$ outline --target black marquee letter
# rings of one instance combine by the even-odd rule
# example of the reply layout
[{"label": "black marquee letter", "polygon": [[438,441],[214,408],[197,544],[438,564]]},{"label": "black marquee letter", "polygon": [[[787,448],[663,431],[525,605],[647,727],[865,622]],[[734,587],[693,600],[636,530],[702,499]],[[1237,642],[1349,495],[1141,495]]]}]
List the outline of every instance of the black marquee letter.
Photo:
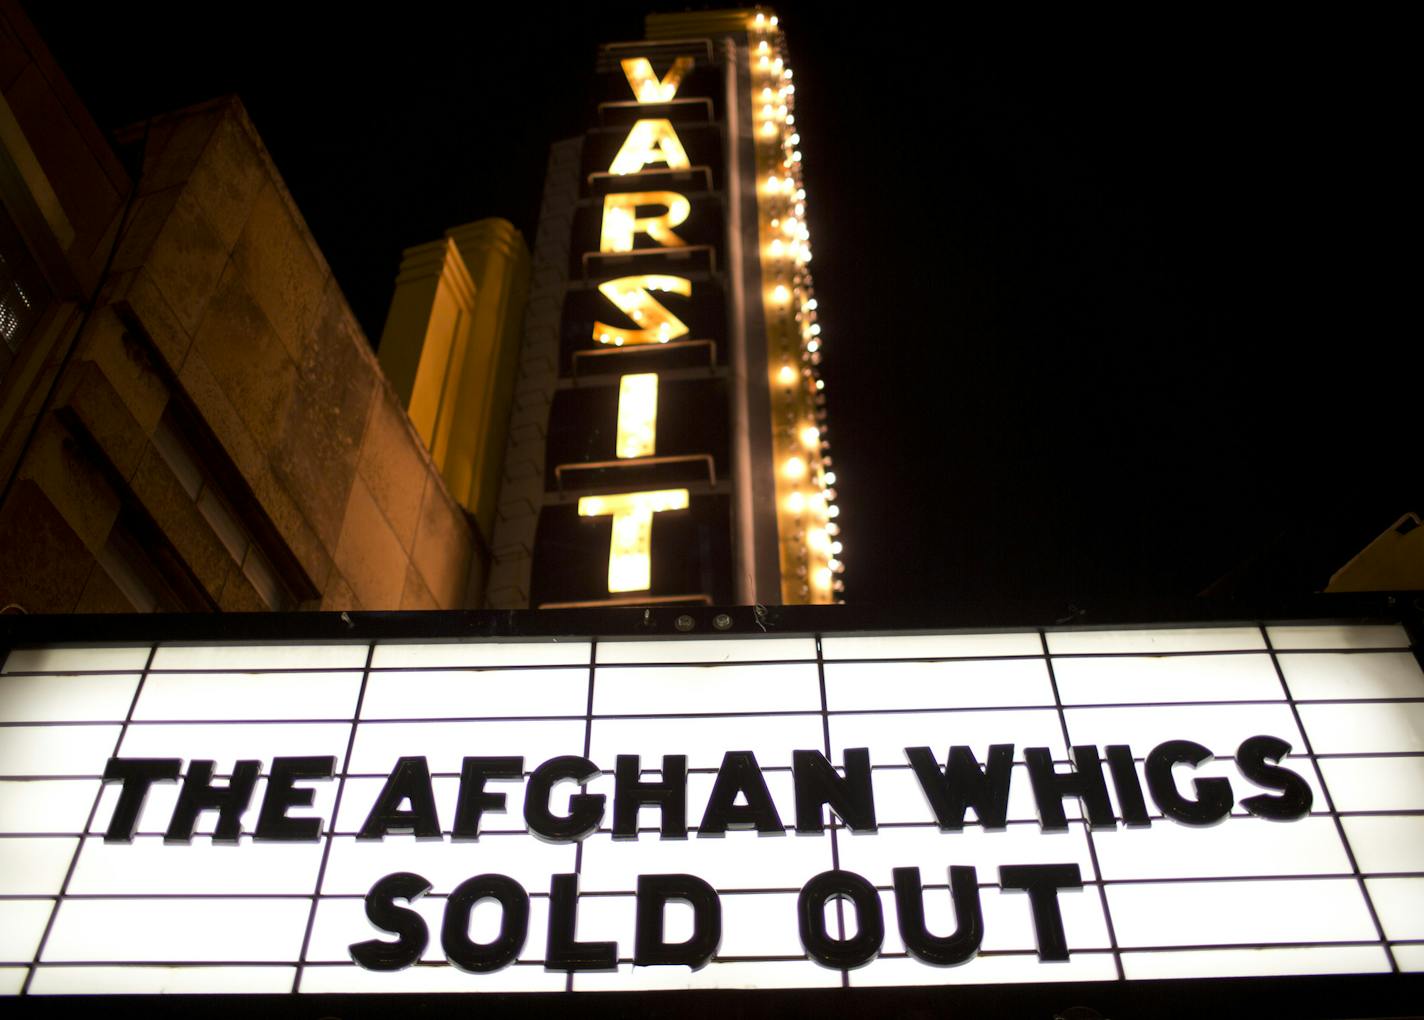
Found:
[{"label": "black marquee letter", "polygon": [[[414,833],[418,839],[440,839],[442,835],[427,760],[424,756],[400,757],[357,834],[357,840],[379,840],[391,833]],[[407,811],[401,810],[400,806],[408,798],[412,807]]]},{"label": "black marquee letter", "polygon": [[260,769],[260,762],[251,760],[237,762],[229,782],[225,787],[213,787],[212,782],[216,763],[207,759],[190,761],[180,794],[164,838],[165,843],[191,843],[199,816],[203,810],[219,810],[219,816],[212,839],[218,843],[237,843],[241,832],[241,817],[249,805]]},{"label": "black marquee letter", "polygon": [[977,954],[983,939],[983,921],[976,869],[971,866],[950,866],[950,890],[955,911],[957,928],[951,936],[941,937],[930,934],[925,923],[922,886],[918,867],[894,868],[893,875],[898,923],[901,936],[910,955],[925,963],[936,966],[953,966],[969,961]]},{"label": "black marquee letter", "polygon": [[945,768],[941,771],[929,747],[905,748],[905,753],[941,831],[962,831],[967,808],[973,807],[977,818],[985,829],[1002,830],[1006,826],[1014,744],[990,745],[986,768],[981,768],[971,748],[967,746],[951,746]]},{"label": "black marquee letter", "polygon": [[1067,831],[1067,822],[1062,803],[1064,797],[1077,795],[1083,806],[1092,829],[1112,829],[1117,825],[1102,772],[1101,762],[1095,745],[1078,745],[1071,749],[1074,766],[1071,771],[1062,774],[1056,771],[1049,748],[1026,748],[1024,752],[1028,768],[1042,831]]},{"label": "black marquee letter", "polygon": [[1280,767],[1278,763],[1290,753],[1291,745],[1280,738],[1269,736],[1254,736],[1241,743],[1236,754],[1237,767],[1248,780],[1260,786],[1281,791],[1278,796],[1258,795],[1243,799],[1240,804],[1252,815],[1272,820],[1291,821],[1308,815],[1313,803],[1313,793],[1303,778],[1293,771]]},{"label": "black marquee letter", "polygon": [[552,787],[561,781],[568,780],[583,784],[593,781],[601,775],[600,769],[588,759],[576,756],[559,756],[543,763],[534,770],[528,782],[524,810],[526,823],[530,831],[539,839],[556,843],[579,842],[595,832],[604,814],[605,795],[578,793],[570,797],[570,813],[566,816],[556,816],[549,810],[549,797]]},{"label": "black marquee letter", "polygon": [[1195,801],[1182,796],[1177,788],[1173,774],[1174,764],[1185,763],[1196,767],[1213,760],[1212,751],[1199,744],[1184,740],[1171,740],[1156,747],[1147,756],[1145,770],[1149,790],[1154,801],[1167,817],[1187,825],[1204,826],[1215,824],[1229,815],[1234,802],[1234,797],[1229,780],[1219,777],[1194,779],[1193,783],[1197,796]]},{"label": "black marquee letter", "polygon": [[[526,941],[530,909],[528,894],[520,884],[504,875],[486,874],[467,879],[450,894],[443,919],[441,941],[446,957],[453,966],[471,973],[486,973],[504,968],[516,960]],[[469,925],[473,909],[482,899],[495,899],[503,909],[499,935],[490,943],[474,943],[469,936]]]},{"label": "black marquee letter", "polygon": [[549,919],[544,966],[546,970],[581,971],[608,971],[617,969],[617,942],[580,942],[576,941],[578,885],[578,874],[556,874],[551,877]]},{"label": "black marquee letter", "polygon": [[[730,829],[755,828],[760,835],[785,835],[785,829],[766,785],[754,753],[750,751],[727,751],[720,767],[698,830],[698,837],[721,837]],[[738,806],[735,802],[738,793],[745,795],[747,804]]]},{"label": "black marquee letter", "polygon": [[638,755],[618,755],[616,759],[612,838],[616,840],[636,839],[639,808],[646,803],[660,807],[660,839],[685,839],[687,835],[686,810],[687,760],[685,755],[663,755],[660,781],[641,781],[641,765]]},{"label": "black marquee letter", "polygon": [[411,966],[418,960],[428,944],[429,936],[424,919],[415,911],[394,905],[394,899],[403,899],[411,903],[430,890],[431,884],[422,876],[406,872],[389,874],[376,882],[365,898],[366,915],[374,926],[400,936],[394,943],[375,939],[350,945],[348,950],[353,961],[365,969],[377,971],[395,971]]},{"label": "black marquee letter", "polygon": [[120,795],[104,837],[105,843],[131,843],[148,790],[153,782],[177,782],[183,759],[151,759],[139,758],[129,759],[114,757],[108,760],[103,777],[103,783],[122,781]]},{"label": "black marquee letter", "polygon": [[1039,961],[1065,961],[1070,958],[1057,893],[1058,889],[1081,889],[1083,884],[1078,864],[1073,863],[1046,865],[1002,865],[999,869],[1001,889],[1023,890],[1028,893],[1035,930]]},{"label": "black marquee letter", "polygon": [[798,834],[821,834],[825,827],[822,805],[829,805],[852,832],[877,832],[868,748],[849,748],[843,754],[845,777],[839,774],[819,750],[793,750],[793,775],[796,803],[796,830]]},{"label": "black marquee letter", "polygon": [[[798,917],[801,941],[808,954],[823,966],[840,969],[849,969],[863,966],[876,958],[882,945],[884,933],[883,913],[879,894],[867,880],[854,872],[834,870],[821,873],[806,883],[798,897]],[[844,940],[832,937],[825,928],[825,904],[833,898],[849,899],[857,912],[857,931],[855,936]]]},{"label": "black marquee letter", "polygon": [[314,801],[315,791],[309,788],[296,788],[292,785],[296,779],[330,779],[334,776],[335,760],[333,756],[319,757],[274,757],[254,836],[255,841],[319,842],[322,822],[320,818],[288,818],[287,812],[290,807],[310,807]]},{"label": "black marquee letter", "polygon": [[1110,745],[1105,749],[1110,771],[1125,825],[1129,827],[1148,827],[1151,823],[1130,747],[1126,745]]},{"label": "black marquee letter", "polygon": [[484,784],[489,779],[518,779],[523,775],[523,757],[463,757],[452,839],[456,841],[478,841],[480,820],[485,812],[505,812],[506,794],[485,791]]},{"label": "black marquee letter", "polygon": [[[696,971],[707,965],[721,944],[722,926],[720,900],[715,890],[701,878],[685,874],[639,875],[637,886],[634,966],[685,965]],[[684,942],[671,944],[664,941],[665,906],[671,900],[685,901],[693,907],[693,935]]]}]

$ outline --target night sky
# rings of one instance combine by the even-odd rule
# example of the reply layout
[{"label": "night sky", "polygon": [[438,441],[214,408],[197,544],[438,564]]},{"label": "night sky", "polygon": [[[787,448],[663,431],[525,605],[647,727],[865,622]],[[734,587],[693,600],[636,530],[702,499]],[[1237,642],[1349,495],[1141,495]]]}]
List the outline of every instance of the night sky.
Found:
[{"label": "night sky", "polygon": [[[1246,598],[1308,592],[1402,512],[1420,509],[1419,358],[1417,215],[1402,28],[1385,24],[1241,20],[1239,12],[1184,10],[1158,16],[985,25],[923,20],[908,8],[779,4],[795,75],[835,465],[851,603],[1041,603],[1106,616],[1125,607],[1190,599],[1234,571],[1217,589]],[[507,216],[533,241],[548,142],[580,133],[592,120],[585,93],[597,42],[641,38],[642,4],[427,5],[365,21],[244,5],[216,14],[202,6],[28,4],[26,10],[105,131],[226,92],[240,94],[368,336],[378,339],[402,249],[482,216]]]}]

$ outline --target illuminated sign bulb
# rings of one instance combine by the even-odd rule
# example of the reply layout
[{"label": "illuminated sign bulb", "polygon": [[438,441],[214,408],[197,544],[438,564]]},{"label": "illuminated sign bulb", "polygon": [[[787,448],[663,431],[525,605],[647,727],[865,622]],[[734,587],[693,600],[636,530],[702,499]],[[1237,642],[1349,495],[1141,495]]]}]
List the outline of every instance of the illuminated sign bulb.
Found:
[{"label": "illuminated sign bulb", "polygon": [[764,13],[758,12],[755,17],[754,21],[756,26],[760,27],[764,25],[766,20],[766,17]]},{"label": "illuminated sign bulb", "polygon": [[843,544],[839,541],[830,542],[830,551],[834,554],[839,555],[843,549]]},{"label": "illuminated sign bulb", "polygon": [[775,122],[768,120],[763,123],[762,134],[767,137],[775,136],[776,131]]},{"label": "illuminated sign bulb", "polygon": [[798,491],[793,491],[786,499],[786,507],[791,513],[800,515],[804,510],[806,505],[804,494]]},{"label": "illuminated sign bulb", "polygon": [[819,350],[820,346],[819,342],[815,340],[811,340],[806,343],[806,350],[810,353],[814,353]]},{"label": "illuminated sign bulb", "polygon": [[778,16],[774,15],[770,18],[769,24],[773,28],[777,27],[779,21]]},{"label": "illuminated sign bulb", "polygon": [[833,518],[838,517],[841,509],[837,506],[834,505],[827,507],[826,511],[827,517]]},{"label": "illuminated sign bulb", "polygon": [[769,247],[770,254],[775,257],[781,257],[784,252],[784,247],[780,239],[774,239],[771,243]]},{"label": "illuminated sign bulb", "polygon": [[817,588],[826,589],[830,588],[834,579],[830,568],[821,567],[812,573],[812,579],[813,583]]},{"label": "illuminated sign bulb", "polygon": [[773,291],[773,299],[780,304],[789,301],[790,293],[785,285],[778,284]]},{"label": "illuminated sign bulb", "polygon": [[790,365],[783,365],[779,371],[778,376],[778,380],[782,385],[787,386],[794,384],[796,377],[796,373]]},{"label": "illuminated sign bulb", "polygon": [[757,52],[763,54],[769,52],[769,46],[766,40],[762,40],[758,46]]},{"label": "illuminated sign bulb", "polygon": [[832,548],[832,544],[829,534],[825,529],[819,528],[811,528],[807,533],[807,545],[814,550],[822,551]]},{"label": "illuminated sign bulb", "polygon": [[834,471],[827,471],[823,476],[826,485],[835,485],[837,476]]},{"label": "illuminated sign bulb", "polygon": [[821,326],[817,323],[813,323],[810,328],[811,334],[819,336],[821,332]]},{"label": "illuminated sign bulb", "polygon": [[805,476],[807,471],[807,467],[805,462],[800,456],[794,456],[787,459],[783,465],[783,475],[790,479],[799,479]]},{"label": "illuminated sign bulb", "polygon": [[809,425],[802,428],[800,432],[800,439],[803,445],[809,448],[814,448],[818,445],[820,438],[819,429],[814,426]]}]

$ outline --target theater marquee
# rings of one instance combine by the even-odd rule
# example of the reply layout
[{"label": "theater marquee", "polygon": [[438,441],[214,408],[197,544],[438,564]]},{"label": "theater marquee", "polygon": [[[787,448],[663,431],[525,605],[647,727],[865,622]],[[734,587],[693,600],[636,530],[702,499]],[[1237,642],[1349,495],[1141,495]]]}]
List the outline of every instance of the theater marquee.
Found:
[{"label": "theater marquee", "polygon": [[194,643],[19,647],[8,655],[0,685],[0,979],[7,993],[557,991],[1135,981],[1156,978],[1382,973],[1424,970],[1424,673],[1400,625],[1295,625],[1155,629],[696,638]]}]

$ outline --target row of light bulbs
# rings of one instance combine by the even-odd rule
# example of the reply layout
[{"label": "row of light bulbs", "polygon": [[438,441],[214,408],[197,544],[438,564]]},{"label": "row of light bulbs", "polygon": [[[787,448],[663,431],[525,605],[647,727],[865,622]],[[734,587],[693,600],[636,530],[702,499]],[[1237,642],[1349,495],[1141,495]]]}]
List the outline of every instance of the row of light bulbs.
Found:
[{"label": "row of light bulbs", "polygon": [[[799,338],[799,352],[787,352],[774,376],[777,385],[791,392],[781,451],[782,511],[796,520],[797,538],[802,544],[800,559],[801,595],[817,602],[843,602],[842,551],[835,487],[836,479],[826,441],[824,382],[819,376],[822,340],[809,264],[813,256],[805,220],[806,193],[801,181],[801,139],[794,112],[795,88],[792,69],[786,65],[778,17],[759,10],[752,19],[751,46],[755,131],[763,177],[760,188],[770,239],[763,255],[777,281],[769,292],[771,308],[790,318],[790,332]],[[809,416],[795,407],[796,402],[810,408]]]}]

